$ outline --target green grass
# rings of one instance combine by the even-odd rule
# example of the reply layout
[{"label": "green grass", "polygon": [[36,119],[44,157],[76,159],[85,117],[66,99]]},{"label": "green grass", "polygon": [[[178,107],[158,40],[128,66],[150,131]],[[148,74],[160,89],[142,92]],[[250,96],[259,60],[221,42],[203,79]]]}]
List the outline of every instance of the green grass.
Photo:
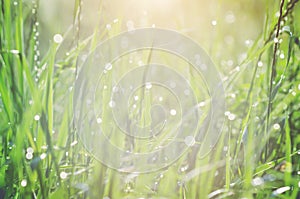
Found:
[{"label": "green grass", "polygon": [[[206,157],[200,157],[199,150],[190,149],[177,161],[168,168],[145,174],[120,173],[101,164],[86,150],[76,133],[76,124],[73,120],[73,102],[75,81],[82,62],[81,55],[87,52],[92,53],[98,43],[122,31],[122,22],[113,23],[110,31],[103,28],[103,24],[95,27],[92,35],[86,38],[80,38],[82,5],[80,0],[74,1],[73,23],[68,31],[63,34],[63,38],[74,37],[72,44],[66,47],[64,43],[44,42],[40,46],[39,32],[46,28],[40,24],[39,4],[36,2],[0,0],[0,175],[0,198],[128,198],[295,198],[300,197],[300,105],[300,21],[300,8],[297,0],[285,1],[265,1],[265,22],[252,46],[247,49],[247,56],[237,63],[239,67],[222,67],[223,58],[219,56],[224,34],[221,30],[222,24],[218,24],[213,35],[215,39],[210,54],[220,71],[226,91],[227,110],[234,114],[235,118],[226,118],[222,134],[212,151]],[[103,106],[101,115],[103,128],[114,144],[130,149],[133,141],[119,135],[116,128],[111,128],[112,117],[106,105],[110,101],[112,82],[112,75],[105,79],[108,89],[98,94]],[[169,57],[163,52],[156,52],[151,49],[138,53],[144,63],[148,63],[155,59],[167,64],[175,60],[179,65],[177,69],[188,76],[199,101],[204,98],[198,89],[203,89],[203,82],[188,65],[173,57]],[[138,112],[133,113],[132,117],[142,117],[141,124],[149,124],[152,119],[141,110],[150,109],[151,94],[141,91],[138,96],[146,101],[138,105]],[[101,13],[103,8],[101,3],[98,9],[97,25],[103,23]],[[129,57],[125,56],[124,60],[118,61],[120,65],[128,63]],[[132,148],[136,152],[148,148],[144,146],[140,148]],[[60,53],[62,48],[67,48],[68,54]],[[124,74],[127,68],[121,68],[118,74]],[[243,35],[243,29],[237,32]],[[153,147],[154,143],[147,143]]]}]

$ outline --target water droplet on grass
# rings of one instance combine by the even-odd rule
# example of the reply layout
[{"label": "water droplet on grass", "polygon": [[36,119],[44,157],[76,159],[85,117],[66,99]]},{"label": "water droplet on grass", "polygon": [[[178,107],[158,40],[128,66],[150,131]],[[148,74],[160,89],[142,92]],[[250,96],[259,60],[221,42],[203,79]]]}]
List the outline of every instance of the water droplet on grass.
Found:
[{"label": "water droplet on grass", "polygon": [[193,146],[195,144],[195,140],[193,136],[187,136],[184,141],[187,146]]},{"label": "water droplet on grass", "polygon": [[225,21],[228,23],[234,23],[236,18],[235,17],[234,13],[231,11],[227,12],[227,13],[225,17]]},{"label": "water droplet on grass", "polygon": [[54,42],[58,44],[60,44],[63,40],[63,39],[62,35],[59,34],[55,34],[53,38]]},{"label": "water droplet on grass", "polygon": [[148,82],[145,84],[146,88],[147,89],[151,89],[152,88],[152,84],[149,82]]},{"label": "water droplet on grass", "polygon": [[252,180],[252,185],[255,186],[259,186],[263,184],[264,182],[263,178],[259,177],[257,177]]},{"label": "water droplet on grass", "polygon": [[40,116],[39,115],[35,115],[34,118],[35,121],[39,121],[40,120]]},{"label": "water droplet on grass", "polygon": [[29,147],[26,149],[27,154],[28,153],[33,153],[34,152],[33,148]]},{"label": "water droplet on grass", "polygon": [[274,129],[276,130],[280,129],[280,125],[277,123],[276,122],[273,126]]},{"label": "water droplet on grass", "polygon": [[42,153],[40,156],[41,160],[45,159],[47,155],[46,153]]},{"label": "water droplet on grass", "polygon": [[106,27],[107,30],[110,30],[111,28],[111,24],[107,24]]},{"label": "water droplet on grass", "polygon": [[228,146],[224,146],[223,149],[223,151],[226,151],[224,152],[228,151]]},{"label": "water droplet on grass", "polygon": [[171,109],[170,112],[171,115],[174,116],[177,114],[176,110],[175,109]]},{"label": "water droplet on grass", "polygon": [[26,153],[26,159],[31,160],[33,158],[33,154],[31,153]]},{"label": "water droplet on grass", "polygon": [[68,174],[65,172],[61,172],[60,175],[61,180],[62,179],[66,179]]},{"label": "water droplet on grass", "polygon": [[262,67],[263,66],[263,62],[261,61],[259,61],[257,65],[259,66],[257,67]]},{"label": "water droplet on grass", "polygon": [[284,59],[285,57],[283,53],[281,53],[280,56],[281,59]]},{"label": "water droplet on grass", "polygon": [[217,25],[217,21],[216,20],[212,20],[211,23],[214,27],[215,26]]},{"label": "water droplet on grass", "polygon": [[105,66],[105,69],[108,71],[112,69],[112,64],[111,63],[107,63]]},{"label": "water droplet on grass", "polygon": [[233,114],[231,112],[228,116],[228,119],[232,121],[237,117]]},{"label": "water droplet on grass", "polygon": [[27,185],[27,180],[25,179],[24,178],[21,182],[21,186],[24,187],[28,186]]},{"label": "water droplet on grass", "polygon": [[111,100],[109,103],[109,107],[114,108],[116,104],[115,101]]},{"label": "water droplet on grass", "polygon": [[102,120],[99,116],[97,119],[97,123],[99,124],[102,123]]}]

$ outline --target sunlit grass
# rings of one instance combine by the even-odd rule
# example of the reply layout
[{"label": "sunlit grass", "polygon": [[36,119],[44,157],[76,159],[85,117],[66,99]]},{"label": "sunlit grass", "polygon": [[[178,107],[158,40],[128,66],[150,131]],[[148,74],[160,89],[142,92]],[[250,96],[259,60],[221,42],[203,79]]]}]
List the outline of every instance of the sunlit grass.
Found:
[{"label": "sunlit grass", "polygon": [[[98,43],[123,31],[129,26],[121,18],[110,22],[102,18],[106,7],[99,3],[95,15],[96,26],[87,28],[93,30],[90,36],[84,38],[84,18],[80,18],[85,6],[80,0],[74,1],[73,22],[68,31],[56,35],[45,41],[42,34],[48,27],[40,22],[44,19],[37,2],[1,0],[0,5],[0,148],[0,198],[165,198],[299,198],[300,144],[300,115],[299,111],[300,81],[300,44],[299,40],[300,26],[299,20],[300,12],[297,0],[285,1],[268,1],[260,4],[264,9],[265,20],[263,28],[252,32],[257,32],[257,38],[253,40],[246,40],[244,44],[231,42],[242,40],[243,30],[233,32],[234,37],[228,35],[226,25],[234,22],[230,12],[226,13],[227,22],[222,25],[222,7],[217,7],[215,16],[207,20],[210,34],[197,37],[203,44],[220,71],[226,91],[227,110],[224,114],[225,120],[222,134],[211,152],[204,157],[200,157],[199,147],[191,148],[171,166],[152,173],[140,174],[121,173],[98,162],[78,137],[73,113],[74,89],[76,78],[87,55],[92,54]],[[99,96],[103,112],[97,116],[101,119],[102,127],[113,143],[135,152],[155,148],[156,144],[150,142],[137,148],[132,145],[133,141],[118,135],[116,129],[111,127],[112,116],[109,110],[113,81],[113,76],[103,80],[107,87]],[[140,58],[134,62],[148,63],[150,59],[167,64],[177,64],[177,69],[189,77],[198,101],[206,100],[209,94],[199,92],[206,86],[202,78],[195,75],[195,71],[178,59],[161,52],[150,49],[137,53]],[[135,94],[147,102],[137,105],[137,110],[148,109],[151,104],[151,95],[142,89]],[[200,30],[189,31],[190,26],[184,27],[179,15],[177,28],[190,36],[202,34]],[[133,113],[132,117],[140,117],[142,126],[151,123],[152,118],[141,111]],[[125,67],[130,59],[129,55],[116,63]],[[158,1],[166,7],[173,1]],[[120,68],[119,75],[125,73],[127,68]],[[185,6],[200,5],[189,1]],[[235,3],[243,8],[244,3]],[[194,21],[205,24],[198,19]],[[160,25],[168,23],[164,20]],[[211,37],[210,42],[204,40]],[[240,27],[231,25],[236,29]]]}]

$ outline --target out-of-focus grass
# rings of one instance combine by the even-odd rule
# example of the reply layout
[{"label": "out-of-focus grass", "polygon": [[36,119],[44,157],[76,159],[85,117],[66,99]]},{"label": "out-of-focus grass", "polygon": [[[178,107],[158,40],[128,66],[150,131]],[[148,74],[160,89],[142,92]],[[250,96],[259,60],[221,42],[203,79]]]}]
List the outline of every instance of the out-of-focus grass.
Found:
[{"label": "out-of-focus grass", "polygon": [[[45,37],[40,35],[47,27],[40,11],[38,2],[1,0],[0,5],[0,141],[0,198],[138,198],[272,198],[299,198],[300,144],[300,119],[299,106],[300,81],[299,77],[300,63],[300,44],[299,40],[300,24],[300,10],[297,0],[285,1],[268,1],[258,4],[264,8],[265,21],[262,29],[252,30],[257,33],[257,40],[246,40],[246,48],[239,39],[244,30],[238,30],[239,25],[229,26],[222,20],[223,12],[222,7],[216,6],[216,12],[205,28],[211,31],[211,39],[207,43],[200,39],[207,36],[198,37],[214,60],[221,73],[225,87],[228,110],[222,136],[210,154],[201,158],[189,151],[168,169],[148,174],[133,175],[118,172],[98,163],[84,148],[77,137],[73,122],[73,86],[81,61],[81,54],[92,51],[98,42],[123,30],[121,19],[107,27],[102,14],[105,10],[105,4],[97,6],[96,27],[91,28],[91,36],[82,38],[84,26],[80,15],[85,5],[79,0],[75,1],[71,27],[63,36],[64,42],[44,41]],[[208,5],[224,5],[235,10],[247,10],[249,1],[234,4],[229,1]],[[112,117],[104,112],[103,120],[104,130]],[[102,98],[103,104],[108,104],[111,94],[103,92]],[[190,8],[194,5],[193,12],[197,12],[196,2],[188,1],[186,6]],[[144,52],[141,57],[143,62],[147,63],[149,52]],[[200,34],[200,30],[196,29],[191,32],[187,31],[191,36]],[[113,137],[115,143],[123,143],[127,141]],[[242,17],[243,13],[238,13],[235,20],[241,23],[238,16]],[[211,20],[217,20],[217,25],[211,27]],[[197,81],[191,77],[191,81],[196,87]],[[205,24],[205,19],[195,21]],[[232,13],[226,13],[229,21]],[[182,32],[190,27],[182,27]],[[230,32],[230,27],[234,27],[234,32]]]}]

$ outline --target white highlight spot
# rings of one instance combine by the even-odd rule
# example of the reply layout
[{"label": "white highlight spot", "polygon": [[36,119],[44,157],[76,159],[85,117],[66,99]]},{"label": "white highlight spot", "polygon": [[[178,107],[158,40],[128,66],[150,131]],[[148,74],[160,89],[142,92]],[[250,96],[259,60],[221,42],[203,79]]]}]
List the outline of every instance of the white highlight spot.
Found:
[{"label": "white highlight spot", "polygon": [[53,38],[54,42],[58,44],[62,42],[63,40],[63,38],[61,34],[55,34]]},{"label": "white highlight spot", "polygon": [[195,140],[193,136],[187,136],[184,141],[187,146],[193,146],[195,144]]},{"label": "white highlight spot", "polygon": [[34,152],[33,148],[29,147],[26,149],[27,153],[33,153]]},{"label": "white highlight spot", "polygon": [[152,88],[152,84],[149,82],[148,82],[145,84],[146,88],[147,89],[151,89]]},{"label": "white highlight spot", "polygon": [[277,123],[276,122],[273,126],[274,129],[276,130],[280,129],[280,125]]},{"label": "white highlight spot", "polygon": [[40,116],[39,115],[35,115],[34,118],[35,121],[39,121],[40,120]]},{"label": "white highlight spot", "polygon": [[67,173],[65,172],[61,172],[60,175],[61,180],[62,179],[66,179],[67,177]]},{"label": "white highlight spot", "polygon": [[218,25],[217,24],[217,21],[216,20],[212,20],[211,24],[214,26]]},{"label": "white highlight spot", "polygon": [[107,30],[110,30],[111,28],[111,24],[107,24],[106,27]]},{"label": "white highlight spot", "polygon": [[175,109],[171,109],[170,112],[171,115],[174,116],[177,114],[176,110]]},{"label": "white highlight spot", "polygon": [[233,120],[237,117],[233,114],[231,112],[228,116],[228,119],[232,121]]},{"label": "white highlight spot", "polygon": [[109,107],[114,108],[116,104],[112,99],[109,103]]},{"label": "white highlight spot", "polygon": [[280,56],[281,59],[284,59],[285,57],[283,53],[281,53]]},{"label": "white highlight spot", "polygon": [[261,61],[258,62],[258,67],[262,67],[263,66],[263,62]]},{"label": "white highlight spot", "polygon": [[102,119],[99,117],[98,119],[97,117],[97,122],[98,124],[102,123]]},{"label": "white highlight spot", "polygon": [[112,69],[112,64],[110,63],[108,63],[105,65],[105,69],[109,71],[110,70]]},{"label": "white highlight spot", "polygon": [[41,160],[45,159],[47,155],[45,154],[47,153],[42,153],[40,156]]},{"label": "white highlight spot", "polygon": [[26,159],[31,160],[33,158],[33,154],[31,153],[26,153]]},{"label": "white highlight spot", "polygon": [[25,179],[24,178],[21,182],[21,186],[24,187],[28,186],[27,185],[27,180]]}]

